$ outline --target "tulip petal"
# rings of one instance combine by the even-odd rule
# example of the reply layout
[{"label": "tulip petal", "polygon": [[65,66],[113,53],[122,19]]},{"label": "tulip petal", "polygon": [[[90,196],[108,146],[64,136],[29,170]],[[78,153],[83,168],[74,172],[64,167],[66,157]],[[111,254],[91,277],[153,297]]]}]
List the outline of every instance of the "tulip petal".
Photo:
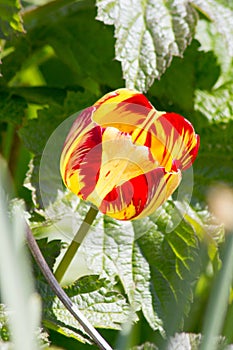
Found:
[{"label": "tulip petal", "polygon": [[164,168],[158,168],[145,174],[142,174],[113,189],[104,199],[99,207],[102,212],[118,220],[129,220],[142,218],[153,213],[157,208],[166,201],[178,186],[181,180],[181,173],[180,171],[169,173],[166,172]]},{"label": "tulip petal", "polygon": [[193,127],[191,123],[179,114],[173,113],[163,113],[156,121],[154,127],[156,131],[156,135],[162,143],[164,143],[166,151],[171,156],[173,160],[173,164],[176,163],[176,166],[182,170],[188,169],[194,161],[197,155],[199,147],[200,142],[199,135],[196,135]]},{"label": "tulip petal", "polygon": [[66,150],[70,156],[65,156],[61,166],[62,168],[62,172],[63,180],[67,187],[74,193],[78,195],[83,199],[86,199],[90,193],[92,193],[95,187],[98,180],[98,176],[101,165],[102,153],[102,134],[105,130],[100,127],[96,126],[90,130],[80,137],[79,137],[77,145],[76,139],[70,146],[68,150]]},{"label": "tulip petal", "polygon": [[138,145],[145,146],[151,149],[151,153],[154,161],[160,163],[161,166],[165,166],[167,170],[170,170],[172,166],[172,158],[169,152],[165,148],[164,136],[161,140],[157,137],[155,126],[156,120],[165,112],[160,112],[155,109],[144,95],[137,91],[126,89],[119,89],[107,94],[95,103],[96,110],[93,114],[92,118],[95,122],[103,127],[114,127],[121,131],[129,134],[132,138],[132,142]]},{"label": "tulip petal", "polygon": [[80,139],[82,135],[86,133],[90,130],[97,125],[92,121],[92,117],[94,110],[95,112],[95,107],[91,107],[84,109],[78,116],[75,120],[66,138],[63,148],[60,160],[60,168],[62,176],[65,172],[65,168],[70,156],[75,148],[79,146]]},{"label": "tulip petal", "polygon": [[121,132],[115,128],[111,127],[107,127],[102,134],[102,159],[97,183],[93,192],[86,198],[97,206],[99,206],[105,196],[118,186],[131,179],[139,175],[144,174],[154,169],[160,165],[151,158],[149,147],[134,145],[132,142],[130,135]]},{"label": "tulip petal", "polygon": [[146,120],[148,114],[152,109],[155,114],[156,111],[145,96],[139,92],[134,90],[124,89],[119,89],[115,91],[107,94],[95,103],[96,110],[93,116],[92,120],[103,127],[112,126],[123,132],[129,133],[130,134],[138,127],[142,128],[142,126]]}]

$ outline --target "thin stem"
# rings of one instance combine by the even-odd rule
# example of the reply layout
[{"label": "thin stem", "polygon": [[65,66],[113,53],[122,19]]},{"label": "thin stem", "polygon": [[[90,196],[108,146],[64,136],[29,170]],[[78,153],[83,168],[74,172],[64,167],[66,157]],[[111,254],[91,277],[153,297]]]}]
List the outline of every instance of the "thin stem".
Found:
[{"label": "thin stem", "polygon": [[68,268],[78,249],[81,243],[85,237],[91,226],[98,212],[98,210],[92,207],[91,206],[89,210],[86,215],[86,216],[79,229],[68,248],[58,266],[55,273],[55,277],[59,283],[62,279]]},{"label": "thin stem", "polygon": [[28,225],[27,227],[26,234],[27,242],[31,252],[35,259],[42,272],[48,283],[57,296],[61,301],[67,309],[75,318],[81,325],[86,332],[95,343],[101,350],[112,350],[112,348],[90,323],[80,311],[77,306],[73,304],[71,300],[64,291],[59,284],[51,271],[44,258],[30,229]]}]

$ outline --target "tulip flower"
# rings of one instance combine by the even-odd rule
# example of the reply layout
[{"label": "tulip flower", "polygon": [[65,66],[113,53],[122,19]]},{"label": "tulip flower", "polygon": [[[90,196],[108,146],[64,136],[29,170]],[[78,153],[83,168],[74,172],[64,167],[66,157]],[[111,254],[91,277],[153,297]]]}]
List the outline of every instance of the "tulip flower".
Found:
[{"label": "tulip flower", "polygon": [[199,145],[199,136],[195,134],[192,124],[179,114],[162,112],[156,110],[144,95],[138,91],[126,89],[119,89],[105,95],[92,106],[82,111],[73,124],[65,142],[61,157],[60,167],[63,180],[67,188],[84,200],[91,202],[103,213],[120,220],[138,219],[151,214],[169,198],[179,185],[182,177],[182,172],[190,167],[197,156]]}]

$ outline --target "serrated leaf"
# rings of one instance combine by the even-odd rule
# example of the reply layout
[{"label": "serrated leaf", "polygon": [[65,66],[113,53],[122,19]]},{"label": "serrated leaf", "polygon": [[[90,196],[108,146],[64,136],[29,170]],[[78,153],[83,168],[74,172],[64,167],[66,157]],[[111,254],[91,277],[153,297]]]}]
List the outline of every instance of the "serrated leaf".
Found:
[{"label": "serrated leaf", "polygon": [[[187,333],[182,332],[184,333],[177,333],[172,337],[168,340],[167,350],[177,350],[182,348],[184,350],[198,350],[200,347],[201,341],[203,337],[201,334]],[[216,350],[228,350],[232,349],[232,346],[230,345],[227,346],[226,340],[224,337],[220,336],[216,337],[215,346]]]},{"label": "serrated leaf", "polygon": [[232,40],[233,32],[233,20],[232,22],[233,14],[233,8],[228,1],[210,0],[204,0],[206,1],[198,0],[192,0],[191,2],[202,12],[208,16],[212,19],[216,26],[218,32],[222,34],[228,49],[229,54],[233,57],[233,44]]},{"label": "serrated leaf", "polygon": [[[114,287],[114,285],[102,279],[95,275],[84,277],[65,289],[66,292],[70,297],[73,302],[91,323],[94,327],[114,329],[120,329],[121,323],[126,322],[130,313],[130,308],[125,299]],[[56,297],[47,284],[40,282],[38,284],[38,289],[42,297],[44,303],[43,312],[44,310],[43,321],[49,328],[55,329],[59,332],[67,336],[70,336],[83,342],[89,341],[88,339],[79,323],[74,318],[67,310],[58,298]]]},{"label": "serrated leaf", "polygon": [[195,98],[195,109],[200,112],[211,122],[226,122],[229,120],[233,120],[233,83],[231,82],[215,89],[209,92],[207,91],[197,90]]},{"label": "serrated leaf", "polygon": [[[137,241],[143,255],[150,265],[151,277],[151,288],[154,292],[155,308],[159,300],[160,313],[163,317],[164,326],[167,332],[172,331],[181,323],[183,315],[189,310],[189,304],[192,299],[192,286],[199,274],[200,262],[198,255],[198,248],[199,244],[194,231],[190,225],[181,220],[177,227],[175,216],[180,214],[174,211],[173,204],[168,202],[162,207],[146,220],[139,220],[134,226],[136,234],[146,232]],[[168,232],[165,227],[175,225],[174,229]]]},{"label": "serrated leaf", "polygon": [[133,254],[133,274],[135,286],[134,297],[135,301],[138,302],[141,307],[143,313],[150,326],[154,330],[159,330],[161,334],[165,334],[164,333],[162,318],[162,314],[160,306],[160,302],[156,294],[151,287],[151,277],[150,266],[148,262],[142,254],[138,245],[135,243]]},{"label": "serrated leaf", "polygon": [[187,204],[175,201],[175,205],[181,214],[185,221],[189,223],[193,228],[196,234],[201,241],[206,241],[208,244],[208,252],[211,263],[215,261],[218,263],[220,262],[219,257],[218,247],[219,243],[223,242],[224,238],[225,231],[223,225],[219,225],[215,223],[212,215],[206,210],[200,211],[198,212],[194,210],[189,206]]},{"label": "serrated leaf", "polygon": [[192,39],[196,22],[196,13],[189,3],[183,0],[166,2],[162,1],[148,0],[143,2],[139,1],[133,1],[129,7],[128,1],[120,0],[97,0],[98,14],[97,18],[107,24],[115,24],[116,48],[116,57],[122,64],[123,75],[126,81],[126,86],[130,88],[135,88],[141,91],[146,91],[152,84],[155,78],[159,78],[164,72],[169,65],[173,56],[182,56],[185,49]]},{"label": "serrated leaf", "polygon": [[46,258],[46,261],[51,270],[53,269],[55,262],[56,258],[59,256],[61,248],[61,241],[59,240],[53,240],[49,242],[48,241],[47,239],[41,239],[37,241],[39,247],[42,253]]}]

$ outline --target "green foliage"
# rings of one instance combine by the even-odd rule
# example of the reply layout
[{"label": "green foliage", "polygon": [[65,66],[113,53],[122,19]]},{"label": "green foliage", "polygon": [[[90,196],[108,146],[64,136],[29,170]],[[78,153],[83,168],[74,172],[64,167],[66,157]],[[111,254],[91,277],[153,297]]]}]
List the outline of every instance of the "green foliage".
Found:
[{"label": "green foliage", "polygon": [[15,32],[24,32],[23,28],[21,14],[20,16],[21,5],[19,0],[12,0],[14,1],[6,0],[2,0],[0,6],[0,38],[4,39],[7,38]]},{"label": "green foliage", "polygon": [[[102,280],[98,280],[98,276],[87,276],[76,282],[65,290],[72,300],[82,313],[86,316],[93,326],[103,328],[120,329],[120,325],[128,320],[130,314],[130,310],[125,298],[114,288],[114,286]],[[90,342],[80,325],[67,310],[58,298],[53,293],[46,283],[41,283],[37,286],[44,303],[43,308],[43,322],[46,327],[50,329],[54,329],[58,332],[69,337],[76,339],[82,342]]]},{"label": "green foliage", "polygon": [[12,95],[8,93],[3,92],[1,93],[0,91],[0,122],[9,122],[13,124],[18,125],[21,123],[23,118],[25,114],[25,110],[27,107],[27,103],[24,98],[21,97],[17,95]]},{"label": "green foliage", "polygon": [[[193,286],[200,273],[201,259],[198,255],[199,241],[204,239],[203,235],[210,235],[209,254],[211,262],[218,261],[217,243],[221,238],[221,227],[211,225],[189,207],[189,211],[177,201],[176,207],[172,202],[168,202],[153,215],[146,219],[129,222],[118,222],[106,216],[99,215],[92,226],[90,231],[79,249],[77,256],[66,275],[66,282],[75,280],[83,274],[91,274],[96,273],[103,278],[109,287],[109,292],[116,286],[120,287],[122,292],[121,298],[126,295],[131,308],[131,317],[135,318],[134,314],[141,310],[152,329],[157,330],[163,333],[181,322],[184,314],[188,312],[192,300]],[[33,223],[33,230],[37,237],[48,237],[52,239],[59,238],[66,242],[75,234],[74,230],[83,219],[88,209],[87,204],[71,193],[63,194],[59,191],[57,200],[40,213],[44,218],[43,224]],[[106,327],[105,322],[97,326]],[[51,243],[56,244],[54,240],[48,244],[48,250]],[[79,271],[75,268],[79,263]],[[175,324],[170,324],[171,318]]]}]

